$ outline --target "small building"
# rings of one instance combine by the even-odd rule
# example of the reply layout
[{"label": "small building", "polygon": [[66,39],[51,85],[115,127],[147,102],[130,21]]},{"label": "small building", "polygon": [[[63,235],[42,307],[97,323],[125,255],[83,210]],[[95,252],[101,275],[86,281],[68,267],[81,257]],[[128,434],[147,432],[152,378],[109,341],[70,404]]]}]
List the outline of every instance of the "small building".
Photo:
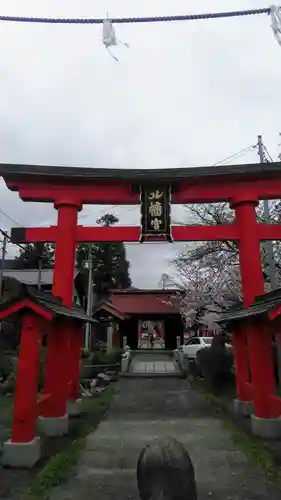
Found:
[{"label": "small building", "polygon": [[[124,339],[133,350],[141,347],[145,336],[153,334],[156,340],[162,343],[166,349],[176,349],[178,336],[179,342],[183,343],[184,322],[183,322],[180,310],[180,300],[179,291],[173,290],[140,290],[131,288],[123,290],[111,290],[108,300],[103,300],[95,304],[93,308],[93,316],[100,322],[97,328],[101,331],[101,324],[108,325],[103,328],[103,340],[108,341],[108,332],[107,327],[110,327],[110,336],[112,333],[112,347],[119,348],[123,347]],[[93,345],[100,332],[96,331],[92,339],[92,345]]]},{"label": "small building", "polygon": [[[16,260],[5,261],[3,273],[1,300],[0,302],[6,302],[6,301],[14,298],[19,293],[19,283],[23,284],[38,290],[39,272],[37,269],[18,269]],[[0,340],[0,350],[4,351],[15,350],[18,346],[20,329],[21,325],[17,318],[12,317],[0,322],[0,329],[1,333]],[[80,306],[84,306],[85,298],[85,290],[87,290],[87,274],[82,271],[75,271],[73,304]],[[53,269],[42,269],[40,275],[40,291],[52,294]]]}]

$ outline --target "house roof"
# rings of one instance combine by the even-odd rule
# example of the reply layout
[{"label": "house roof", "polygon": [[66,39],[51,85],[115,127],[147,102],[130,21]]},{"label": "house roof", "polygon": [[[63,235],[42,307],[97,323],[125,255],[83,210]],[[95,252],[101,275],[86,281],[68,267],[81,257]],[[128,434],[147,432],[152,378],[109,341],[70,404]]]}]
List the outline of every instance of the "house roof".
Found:
[{"label": "house roof", "polygon": [[140,289],[133,287],[128,287],[130,288],[122,289],[111,289],[110,292],[111,294],[126,295],[152,295],[171,296],[171,295],[175,296],[184,295],[186,292],[183,290],[178,288],[152,289]]},{"label": "house roof", "polygon": [[39,165],[5,164],[0,164],[0,175],[9,181],[23,179],[33,178],[37,177],[41,180],[48,178],[63,179],[64,183],[76,183],[94,180],[106,180],[110,181],[121,180],[125,180],[134,182],[161,181],[167,182],[183,180],[194,180],[202,178],[220,178],[242,177],[257,178],[266,171],[268,178],[274,174],[281,175],[281,162],[273,162],[269,164],[259,164],[261,163],[238,165],[230,165],[226,170],[224,166],[189,168],[145,169],[126,169],[70,167]]},{"label": "house roof", "polygon": [[218,323],[227,323],[241,321],[247,318],[258,316],[267,315],[273,311],[276,307],[281,306],[281,288],[276,290],[265,294],[260,296],[256,297],[254,304],[247,308],[245,308],[242,306],[238,306],[230,308],[229,310],[225,312],[220,314],[217,320]]},{"label": "house roof", "polygon": [[[3,269],[3,277],[13,278],[25,284],[30,285],[36,285],[38,281],[38,273],[39,273],[38,269]],[[51,285],[53,281],[53,269],[43,269],[41,272],[41,285]],[[76,278],[79,272],[77,269],[75,272],[74,278]]]},{"label": "house roof", "polygon": [[23,263],[16,259],[8,259],[6,258],[3,263],[3,269],[12,270],[16,270],[21,268],[21,264]]},{"label": "house roof", "polygon": [[[38,275],[39,271],[36,269],[3,269],[3,277],[13,278],[23,283],[28,285],[32,285],[37,284],[38,280]],[[41,285],[51,285],[53,280],[53,269],[43,269],[41,273]]]},{"label": "house roof", "polygon": [[175,290],[171,291],[163,290],[113,290],[111,296],[111,303],[118,309],[129,315],[133,314],[136,315],[148,315],[152,314],[155,315],[176,314],[180,313],[179,299]]},{"label": "house roof", "polygon": [[[27,307],[27,304],[35,304],[51,314],[51,318],[58,316],[62,316],[75,319],[84,322],[96,323],[96,320],[86,315],[82,309],[76,305],[71,309],[69,309],[62,304],[60,300],[51,294],[40,291],[32,287],[17,281],[17,294],[7,300],[7,301],[0,303],[0,318],[2,319],[10,315],[8,311],[12,311],[16,312],[22,308]],[[18,304],[19,306],[16,310],[12,307]]]},{"label": "house roof", "polygon": [[117,318],[123,321],[123,320],[127,319],[128,316],[124,312],[120,310],[114,305],[110,302],[105,300],[99,301],[101,302],[96,303],[92,310],[92,314],[93,316],[102,311],[104,311]]}]

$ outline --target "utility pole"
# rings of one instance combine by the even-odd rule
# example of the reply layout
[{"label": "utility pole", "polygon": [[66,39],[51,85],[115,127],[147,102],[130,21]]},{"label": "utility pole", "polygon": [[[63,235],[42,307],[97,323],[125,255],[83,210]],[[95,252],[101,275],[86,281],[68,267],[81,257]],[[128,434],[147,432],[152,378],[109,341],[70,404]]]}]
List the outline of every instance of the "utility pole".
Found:
[{"label": "utility pole", "polygon": [[38,290],[41,290],[42,278],[42,274],[43,264],[42,259],[43,258],[39,257],[38,262],[38,275],[37,286]]},{"label": "utility pole", "polygon": [[[92,245],[89,245],[88,260],[88,267],[89,271],[88,276],[88,283],[87,304],[87,314],[90,318],[92,314],[93,290],[93,270],[92,249]],[[90,348],[91,327],[91,323],[86,323],[85,336],[85,348],[88,352]]]},{"label": "utility pole", "polygon": [[[275,290],[277,287],[276,272],[274,256],[273,247],[273,241],[266,241],[265,245],[267,256],[268,267],[269,271],[270,285],[271,290]],[[281,388],[281,348],[279,339],[277,335],[275,335],[276,347],[277,351],[279,383],[279,388]],[[260,158],[260,163],[265,163],[266,161],[265,157],[264,148],[261,134],[258,137],[258,154]],[[264,200],[264,218],[266,223],[270,223],[269,203],[268,200]]]},{"label": "utility pole", "polygon": [[3,277],[4,265],[6,252],[7,242],[7,233],[6,235],[3,231],[2,234],[4,237],[3,236],[2,249],[1,261],[0,276],[0,300],[2,299],[2,295]]},{"label": "utility pole", "polygon": [[[266,241],[265,246],[267,255],[268,271],[269,269],[270,286],[271,290],[275,290],[277,287],[276,272],[274,256],[273,245],[273,241]],[[258,154],[260,158],[260,163],[266,163],[264,148],[261,135],[258,135]],[[264,215],[265,223],[270,223],[269,201],[264,199]]]}]

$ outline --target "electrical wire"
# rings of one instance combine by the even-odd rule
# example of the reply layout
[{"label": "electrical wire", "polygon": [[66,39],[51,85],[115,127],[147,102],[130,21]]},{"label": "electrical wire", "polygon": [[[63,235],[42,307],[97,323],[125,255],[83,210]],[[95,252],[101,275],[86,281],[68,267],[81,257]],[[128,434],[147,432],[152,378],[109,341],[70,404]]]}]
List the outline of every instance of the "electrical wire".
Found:
[{"label": "electrical wire", "polygon": [[17,246],[23,250],[26,251],[26,247],[25,247],[18,243],[14,243],[12,240],[12,239],[8,234],[8,233],[0,228],[0,233],[7,238],[10,243],[12,243],[12,244]]},{"label": "electrical wire", "polygon": [[257,147],[257,143],[256,145],[248,146],[248,147],[236,152],[229,156],[213,164],[212,166],[216,166],[227,161],[229,161],[232,159],[236,158],[241,155],[246,153],[247,152],[256,148]]},{"label": "electrical wire", "polygon": [[[200,20],[224,18],[239,17],[245,16],[266,14],[269,15],[271,11],[271,7],[267,8],[253,9],[245,10],[224,12],[181,15],[146,17],[137,17],[117,18],[109,19],[113,23],[119,24],[132,23],[148,23],[163,22],[186,21]],[[35,23],[56,24],[103,24],[105,18],[55,18],[10,16],[0,15],[0,21],[9,22]]]},{"label": "electrical wire", "polygon": [[21,227],[23,226],[20,224],[2,209],[0,207],[0,213],[1,213],[9,219],[18,226]]},{"label": "electrical wire", "polygon": [[271,163],[272,162],[273,164],[273,160],[266,147],[263,143],[262,145]]}]

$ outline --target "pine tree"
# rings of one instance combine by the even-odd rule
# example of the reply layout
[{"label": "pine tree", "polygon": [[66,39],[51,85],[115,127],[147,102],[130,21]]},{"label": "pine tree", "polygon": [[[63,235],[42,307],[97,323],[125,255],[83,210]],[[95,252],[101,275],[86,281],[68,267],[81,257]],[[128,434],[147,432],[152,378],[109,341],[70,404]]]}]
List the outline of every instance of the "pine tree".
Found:
[{"label": "pine tree", "polygon": [[42,268],[47,269],[53,268],[54,260],[54,245],[47,243],[28,243],[23,250],[21,247],[19,255],[15,259],[17,262],[18,268],[23,269],[38,269],[40,259],[42,263]]},{"label": "pine tree", "polygon": [[[121,243],[102,243],[92,244],[91,249],[93,265],[93,281],[95,285],[95,290],[98,295],[102,295],[104,288],[111,289],[121,288],[124,289],[130,287],[131,283],[129,272],[129,263],[126,258],[126,251],[124,243],[120,242]],[[78,269],[85,267],[85,263],[89,258],[89,244],[80,244],[78,247],[76,260]],[[110,226],[120,221],[113,214],[107,213],[95,222],[103,226]]]}]

